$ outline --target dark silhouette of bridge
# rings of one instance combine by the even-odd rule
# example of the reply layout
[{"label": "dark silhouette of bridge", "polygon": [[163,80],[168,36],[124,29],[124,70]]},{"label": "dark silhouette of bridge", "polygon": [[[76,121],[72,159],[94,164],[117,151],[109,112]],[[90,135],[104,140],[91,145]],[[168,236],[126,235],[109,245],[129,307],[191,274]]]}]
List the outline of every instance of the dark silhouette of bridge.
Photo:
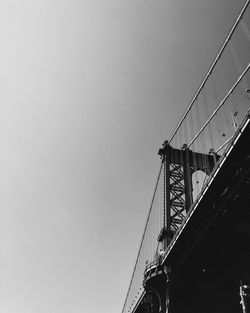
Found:
[{"label": "dark silhouette of bridge", "polygon": [[159,151],[161,165],[134,269],[123,308],[122,313],[189,313],[250,312],[250,161],[250,8],[248,0],[242,9],[215,59],[182,118],[169,140],[164,142]]}]

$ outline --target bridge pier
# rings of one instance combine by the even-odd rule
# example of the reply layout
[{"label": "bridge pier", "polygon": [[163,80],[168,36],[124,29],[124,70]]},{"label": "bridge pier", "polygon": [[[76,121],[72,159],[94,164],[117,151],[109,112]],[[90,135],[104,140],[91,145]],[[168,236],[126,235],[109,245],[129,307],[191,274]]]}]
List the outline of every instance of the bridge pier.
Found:
[{"label": "bridge pier", "polygon": [[[171,309],[171,303],[170,301],[171,297],[170,295],[172,291],[172,285],[171,274],[170,270],[166,265],[162,266],[158,264],[154,266],[145,273],[144,280],[144,287],[146,291],[146,295],[144,303],[145,303],[144,309],[144,313],[168,313],[172,312]],[[151,295],[151,299],[149,296],[147,299],[147,295]]]}]

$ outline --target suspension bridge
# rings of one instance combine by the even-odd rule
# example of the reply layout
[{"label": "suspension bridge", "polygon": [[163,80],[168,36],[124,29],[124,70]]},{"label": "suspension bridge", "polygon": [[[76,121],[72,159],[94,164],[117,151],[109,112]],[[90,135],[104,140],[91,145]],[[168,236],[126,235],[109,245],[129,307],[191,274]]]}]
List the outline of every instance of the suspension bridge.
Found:
[{"label": "suspension bridge", "polygon": [[160,168],[139,250],[123,308],[121,313],[173,313],[250,312],[250,160],[250,0],[248,0],[237,17],[235,22],[187,109],[183,117],[170,137],[159,150]]}]

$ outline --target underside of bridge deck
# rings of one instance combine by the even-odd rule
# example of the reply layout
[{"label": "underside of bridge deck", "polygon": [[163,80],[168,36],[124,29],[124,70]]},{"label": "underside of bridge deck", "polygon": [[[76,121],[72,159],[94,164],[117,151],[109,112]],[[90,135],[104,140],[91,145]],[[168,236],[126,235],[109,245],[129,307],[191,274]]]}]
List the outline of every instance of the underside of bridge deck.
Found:
[{"label": "underside of bridge deck", "polygon": [[239,292],[240,282],[249,283],[250,277],[250,176],[248,175],[244,180],[237,191],[231,198],[221,213],[211,225],[200,240],[185,259],[175,271],[176,275],[174,283],[173,307],[175,313],[202,312],[242,312]]}]

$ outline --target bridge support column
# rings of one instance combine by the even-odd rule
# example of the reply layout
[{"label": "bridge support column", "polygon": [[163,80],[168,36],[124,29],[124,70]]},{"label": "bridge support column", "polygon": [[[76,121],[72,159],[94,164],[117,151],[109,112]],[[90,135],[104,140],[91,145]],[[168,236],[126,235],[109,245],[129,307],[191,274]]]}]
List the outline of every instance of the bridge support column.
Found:
[{"label": "bridge support column", "polygon": [[188,211],[191,206],[193,202],[193,196],[192,191],[193,193],[192,179],[192,175],[190,155],[190,151],[189,149],[185,147],[185,149],[183,153],[184,154],[183,167],[184,177],[185,195],[185,206],[186,212]]}]

